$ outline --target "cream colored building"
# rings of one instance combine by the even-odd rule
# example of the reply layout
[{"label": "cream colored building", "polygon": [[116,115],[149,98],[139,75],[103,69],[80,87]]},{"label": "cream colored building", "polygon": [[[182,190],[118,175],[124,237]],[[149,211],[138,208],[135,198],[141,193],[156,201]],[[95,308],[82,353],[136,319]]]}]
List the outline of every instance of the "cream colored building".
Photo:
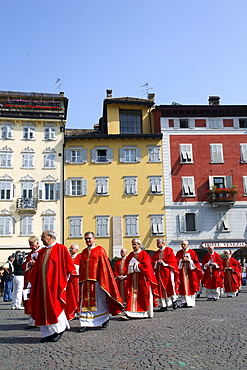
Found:
[{"label": "cream colored building", "polygon": [[110,258],[118,256],[122,247],[131,250],[131,240],[139,237],[147,250],[156,249],[156,237],[164,237],[165,224],[163,182],[162,155],[162,135],[154,130],[152,114],[153,100],[151,95],[149,99],[125,98],[113,98],[110,91],[103,104],[103,116],[100,120],[98,130],[66,130],[65,145],[65,243],[68,247],[72,243],[78,243],[81,251],[85,246],[83,235],[87,230],[95,232],[97,239],[97,243],[105,248]]},{"label": "cream colored building", "polygon": [[63,93],[57,94],[28,93],[16,92],[2,92],[0,94],[0,127],[1,131],[0,138],[0,261],[4,262],[8,256],[17,250],[28,250],[28,238],[32,235],[40,236],[44,229],[54,229],[57,233],[58,241],[62,242],[63,233],[63,148],[68,99],[64,97]]}]

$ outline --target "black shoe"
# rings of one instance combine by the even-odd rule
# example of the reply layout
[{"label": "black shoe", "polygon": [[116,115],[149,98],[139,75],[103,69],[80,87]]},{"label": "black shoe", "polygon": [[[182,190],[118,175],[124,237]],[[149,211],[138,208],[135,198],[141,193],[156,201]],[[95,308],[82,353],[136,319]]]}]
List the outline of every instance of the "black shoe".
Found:
[{"label": "black shoe", "polygon": [[200,293],[198,293],[196,297],[196,298],[200,298]]},{"label": "black shoe", "polygon": [[107,328],[109,325],[109,319],[102,324],[102,328]]},{"label": "black shoe", "polygon": [[62,336],[63,332],[59,333],[55,333],[49,337],[48,343],[49,342],[57,342]]},{"label": "black shoe", "polygon": [[26,330],[30,329],[37,328],[37,326],[26,326],[25,329]]},{"label": "black shoe", "polygon": [[188,308],[187,303],[183,303],[180,305],[178,305],[178,308]]},{"label": "black shoe", "polygon": [[51,340],[49,340],[51,336],[46,336],[48,337],[44,337],[40,339],[40,343],[48,342]]},{"label": "black shoe", "polygon": [[167,307],[161,307],[155,312],[163,312],[167,311]]},{"label": "black shoe", "polygon": [[207,301],[211,301],[212,299],[211,298],[207,298]]},{"label": "black shoe", "polygon": [[77,332],[80,333],[86,332],[88,329],[87,327],[82,327],[80,328],[79,328]]},{"label": "black shoe", "polygon": [[177,301],[173,302],[173,308],[174,310],[178,308]]},{"label": "black shoe", "polygon": [[217,301],[217,299],[215,298],[213,298],[212,301]]}]

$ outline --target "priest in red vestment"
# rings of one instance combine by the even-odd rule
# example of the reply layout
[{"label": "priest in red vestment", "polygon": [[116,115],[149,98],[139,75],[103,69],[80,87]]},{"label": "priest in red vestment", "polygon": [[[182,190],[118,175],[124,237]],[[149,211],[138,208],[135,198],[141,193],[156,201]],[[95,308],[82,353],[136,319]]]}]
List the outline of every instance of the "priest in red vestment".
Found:
[{"label": "priest in red vestment", "polygon": [[177,309],[177,294],[179,279],[179,275],[177,261],[174,253],[172,248],[165,246],[164,239],[159,238],[156,242],[157,242],[158,251],[156,251],[152,257],[152,263],[157,281],[158,285],[158,289],[159,295],[158,303],[160,308],[161,309],[157,310],[162,312],[167,311],[168,306],[173,305],[173,309]]},{"label": "priest in red vestment", "polygon": [[179,274],[180,274],[179,294],[181,297],[181,304],[178,308],[184,308],[191,307],[195,306],[195,295],[200,289],[200,282],[202,279],[202,272],[199,261],[197,255],[195,251],[189,248],[189,244],[187,240],[182,240],[181,245],[182,249],[177,252],[176,256],[178,263]]},{"label": "priest in red vestment", "polygon": [[69,283],[66,290],[67,296],[67,301],[65,309],[65,313],[68,320],[73,320],[79,312],[79,264],[76,264],[75,262],[78,255],[79,248],[78,244],[74,243],[73,242],[70,246],[69,250],[71,258],[74,264],[76,269],[76,273],[75,275],[71,275],[70,278]]},{"label": "priest in red vestment", "polygon": [[23,299],[23,303],[25,310],[25,314],[29,315],[29,319],[28,326],[24,328],[27,329],[31,329],[36,327],[34,319],[32,317],[29,302],[29,291],[28,286],[29,280],[29,276],[33,267],[38,256],[38,254],[41,250],[42,249],[39,245],[39,241],[37,237],[35,236],[31,236],[28,240],[31,251],[28,254],[24,263],[23,263],[22,267],[24,271],[24,282]]},{"label": "priest in red vestment", "polygon": [[121,313],[123,306],[122,299],[119,292],[108,257],[103,247],[96,245],[95,240],[95,234],[92,232],[86,232],[84,238],[87,246],[74,262],[79,264],[80,302],[80,323],[81,327],[78,332],[85,332],[90,327],[102,326],[102,328],[107,328],[109,324],[109,314],[116,315]]},{"label": "priest in red vestment", "polygon": [[204,272],[202,282],[207,291],[207,300],[210,301],[216,301],[219,299],[220,295],[221,284],[222,264],[222,260],[219,254],[214,251],[214,247],[213,246],[209,246],[208,248],[208,252],[203,259],[202,263]]},{"label": "priest in red vestment", "polygon": [[35,324],[40,327],[41,333],[41,342],[57,342],[61,337],[66,328],[70,328],[65,314],[66,298],[67,300],[66,291],[70,275],[75,273],[75,267],[67,249],[66,246],[56,243],[56,235],[54,231],[47,230],[42,233],[42,239],[44,246],[40,252],[29,276],[29,282],[31,283],[30,300],[29,304]]},{"label": "priest in red vestment", "polygon": [[156,301],[158,297],[157,283],[152,266],[152,261],[150,256],[146,251],[141,249],[141,243],[139,239],[133,239],[132,242],[133,251],[128,256],[126,262],[126,272],[128,275],[127,284],[128,296],[127,294],[125,313],[128,318],[142,318],[153,317],[153,307],[154,301]]},{"label": "priest in red vestment", "polygon": [[225,258],[223,258],[224,281],[224,288],[225,292],[227,295],[227,297],[235,297],[238,292],[239,288],[239,268],[238,261],[233,257],[231,257],[231,254],[229,250],[225,250],[224,252]]},{"label": "priest in red vestment", "polygon": [[127,249],[122,248],[120,252],[121,258],[120,258],[115,262],[114,269],[114,275],[120,294],[124,303],[126,302],[127,288],[127,274],[125,274],[126,266],[125,268],[126,262]]}]

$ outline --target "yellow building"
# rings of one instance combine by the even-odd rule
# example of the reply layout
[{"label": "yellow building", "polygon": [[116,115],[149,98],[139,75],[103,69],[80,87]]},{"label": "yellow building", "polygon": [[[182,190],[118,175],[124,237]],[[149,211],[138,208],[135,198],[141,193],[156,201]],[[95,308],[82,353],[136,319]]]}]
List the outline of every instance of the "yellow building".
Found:
[{"label": "yellow building", "polygon": [[109,89],[103,105],[103,116],[100,120],[98,129],[92,130],[66,130],[65,143],[65,221],[64,229],[65,235],[65,243],[68,247],[72,243],[77,243],[81,251],[85,246],[83,235],[86,231],[94,231],[97,238],[97,243],[105,248],[110,259],[118,255],[122,247],[131,250],[131,239],[139,238],[146,249],[156,249],[155,238],[164,236],[165,225],[164,212],[163,177],[162,162],[162,134],[154,132],[152,110],[154,96],[150,94],[149,99],[125,98],[113,98]]},{"label": "yellow building", "polygon": [[57,233],[60,242],[63,236],[63,151],[65,122],[67,111],[68,99],[64,97],[63,93],[57,94],[28,93],[20,92],[10,92],[0,91],[0,98],[0,194],[0,263],[5,262],[8,256],[17,250],[29,250],[28,239],[31,235],[40,236],[44,229],[54,229]]}]

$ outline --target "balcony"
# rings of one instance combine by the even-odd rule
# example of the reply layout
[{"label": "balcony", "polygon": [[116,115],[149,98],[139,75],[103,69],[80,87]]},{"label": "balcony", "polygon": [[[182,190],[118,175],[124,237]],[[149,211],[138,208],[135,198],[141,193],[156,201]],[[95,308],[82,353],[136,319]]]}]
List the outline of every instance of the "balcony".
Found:
[{"label": "balcony", "polygon": [[38,199],[33,197],[29,198],[22,197],[17,199],[17,211],[21,212],[25,212],[34,213],[36,212],[37,208]]},{"label": "balcony", "polygon": [[218,188],[215,186],[208,191],[208,197],[207,201],[213,206],[211,207],[226,206],[229,208],[231,208],[235,202],[235,196],[238,192],[238,191],[235,185],[230,188]]}]

